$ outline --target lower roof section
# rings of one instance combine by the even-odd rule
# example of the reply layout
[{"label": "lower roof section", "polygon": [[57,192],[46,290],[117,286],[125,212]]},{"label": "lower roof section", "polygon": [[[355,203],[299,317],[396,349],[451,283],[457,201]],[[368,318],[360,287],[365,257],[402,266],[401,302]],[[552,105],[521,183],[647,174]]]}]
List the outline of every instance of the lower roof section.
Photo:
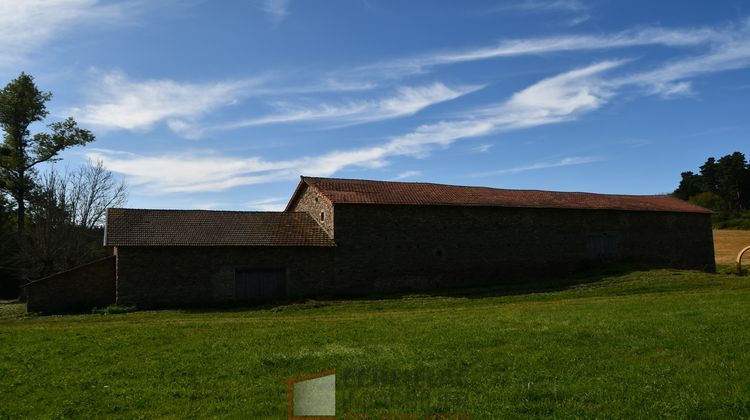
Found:
[{"label": "lower roof section", "polygon": [[335,242],[309,214],[301,212],[257,212],[235,211],[181,210],[160,210],[109,208],[107,214],[107,219],[105,231],[105,246],[314,246],[318,247],[335,246]]}]

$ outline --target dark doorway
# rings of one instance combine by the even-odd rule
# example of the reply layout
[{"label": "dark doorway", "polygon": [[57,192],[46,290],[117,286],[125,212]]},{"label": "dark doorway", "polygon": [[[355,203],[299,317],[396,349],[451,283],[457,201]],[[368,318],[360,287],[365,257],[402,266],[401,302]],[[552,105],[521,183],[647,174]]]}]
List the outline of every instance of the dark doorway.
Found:
[{"label": "dark doorway", "polygon": [[235,295],[238,300],[254,302],[267,302],[285,297],[286,283],[286,271],[283,269],[242,269],[235,272]]},{"label": "dark doorway", "polygon": [[620,235],[616,232],[604,232],[598,233],[590,234],[588,238],[588,252],[590,258],[604,262],[611,262],[620,258],[622,253]]}]

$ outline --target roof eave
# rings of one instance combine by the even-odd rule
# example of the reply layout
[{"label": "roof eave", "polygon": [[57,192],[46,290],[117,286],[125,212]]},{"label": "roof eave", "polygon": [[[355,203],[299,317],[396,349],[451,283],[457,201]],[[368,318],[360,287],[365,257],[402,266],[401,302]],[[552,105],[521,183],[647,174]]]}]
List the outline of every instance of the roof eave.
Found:
[{"label": "roof eave", "polygon": [[712,210],[696,206],[698,208],[692,209],[672,209],[650,208],[631,208],[609,207],[583,207],[532,205],[515,205],[480,203],[442,203],[438,202],[414,204],[410,203],[384,202],[338,202],[337,206],[393,206],[416,207],[474,207],[495,208],[518,209],[562,210],[606,211],[635,212],[677,213],[682,214],[715,214]]}]

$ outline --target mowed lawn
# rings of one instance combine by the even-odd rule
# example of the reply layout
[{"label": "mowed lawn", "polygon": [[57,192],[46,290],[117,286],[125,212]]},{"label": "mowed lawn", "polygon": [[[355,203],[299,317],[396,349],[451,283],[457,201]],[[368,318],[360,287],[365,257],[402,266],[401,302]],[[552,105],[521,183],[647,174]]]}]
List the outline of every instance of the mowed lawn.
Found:
[{"label": "mowed lawn", "polygon": [[0,418],[225,418],[285,418],[287,401],[285,379],[333,369],[343,373],[366,369],[378,372],[449,372],[454,380],[432,379],[378,386],[373,382],[348,387],[359,399],[338,402],[337,415],[352,413],[385,414],[468,413],[474,418],[545,416],[627,417],[750,417],[750,277],[671,270],[657,270],[604,277],[601,281],[554,292],[518,295],[413,296],[381,300],[314,302],[266,308],[223,311],[155,311],[110,315],[24,317],[20,305],[0,305]]}]

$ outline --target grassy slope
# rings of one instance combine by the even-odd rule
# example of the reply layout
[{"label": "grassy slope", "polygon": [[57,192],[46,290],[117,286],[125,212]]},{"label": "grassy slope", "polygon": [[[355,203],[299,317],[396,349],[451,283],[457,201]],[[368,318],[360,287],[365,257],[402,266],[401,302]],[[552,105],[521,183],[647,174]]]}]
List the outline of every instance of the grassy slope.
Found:
[{"label": "grassy slope", "polygon": [[[19,317],[19,306],[0,306],[0,417],[256,417],[284,418],[286,400],[284,379],[330,369],[344,370],[358,367],[417,370],[460,369],[465,387],[445,386],[410,400],[398,412],[469,412],[476,418],[527,416],[648,417],[670,415],[685,417],[750,417],[750,278],[681,271],[659,270],[609,277],[600,282],[556,292],[499,297],[490,295],[409,297],[400,299],[313,303],[258,310],[211,312],[160,311],[124,314],[53,317]],[[339,415],[347,411],[385,412],[388,391],[358,387],[365,399],[356,406],[339,406]]]}]

